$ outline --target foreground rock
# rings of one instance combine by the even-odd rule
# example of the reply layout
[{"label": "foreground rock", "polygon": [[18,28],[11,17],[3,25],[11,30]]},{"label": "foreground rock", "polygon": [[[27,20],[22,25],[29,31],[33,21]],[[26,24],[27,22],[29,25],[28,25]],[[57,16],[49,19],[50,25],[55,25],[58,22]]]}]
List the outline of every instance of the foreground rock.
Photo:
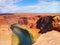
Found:
[{"label": "foreground rock", "polygon": [[0,45],[11,45],[12,40],[11,36],[12,38],[12,32],[9,27],[8,25],[1,25],[0,28]]},{"label": "foreground rock", "polygon": [[32,45],[60,45],[60,32],[55,31],[51,31],[46,33],[45,33],[40,36],[35,43],[35,44]]}]

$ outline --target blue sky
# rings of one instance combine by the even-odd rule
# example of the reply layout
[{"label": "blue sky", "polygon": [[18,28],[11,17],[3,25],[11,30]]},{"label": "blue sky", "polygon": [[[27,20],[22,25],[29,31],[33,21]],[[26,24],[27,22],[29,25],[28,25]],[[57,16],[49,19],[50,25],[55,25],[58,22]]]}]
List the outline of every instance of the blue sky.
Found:
[{"label": "blue sky", "polygon": [[16,5],[21,6],[25,6],[34,5],[38,3],[38,0],[26,0],[16,3]]},{"label": "blue sky", "polygon": [[0,0],[0,13],[60,13],[60,0]]}]

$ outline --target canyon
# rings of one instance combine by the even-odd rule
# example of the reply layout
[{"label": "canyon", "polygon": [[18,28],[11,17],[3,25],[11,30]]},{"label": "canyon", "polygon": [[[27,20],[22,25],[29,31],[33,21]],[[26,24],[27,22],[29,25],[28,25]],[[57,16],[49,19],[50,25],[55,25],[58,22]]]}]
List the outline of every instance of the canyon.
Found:
[{"label": "canyon", "polygon": [[[33,35],[34,36],[35,42],[37,39],[42,34],[40,32],[43,32],[44,33],[44,31],[47,32],[47,31],[44,30],[41,30],[43,28],[46,29],[46,28],[44,28],[44,24],[49,24],[48,26],[48,29],[50,29],[48,30],[49,31],[49,30],[55,30],[60,32],[60,14],[33,14],[33,13],[15,13],[14,15],[13,13],[10,14],[10,13],[7,13],[7,14],[0,14],[0,36],[1,36],[0,42],[2,42],[0,43],[1,45],[5,45],[3,43],[6,42],[6,45],[9,43],[9,45],[11,45],[11,37],[12,37],[12,31],[11,31],[10,26],[11,26],[11,24],[17,23],[23,27],[28,29]],[[6,39],[7,38],[7,40],[3,42],[3,41],[1,41],[1,39],[3,40],[3,39]],[[50,20],[53,19],[52,22]],[[52,29],[50,27],[54,27]],[[51,25],[49,23],[51,22]],[[2,39],[3,36],[4,38]],[[8,42],[7,40],[9,40]],[[45,21],[42,20],[45,20]],[[45,22],[43,23],[43,22]],[[40,25],[42,25],[40,26]],[[5,36],[7,36],[5,37]],[[10,37],[8,38],[8,37]],[[47,22],[47,23],[46,22]],[[49,23],[48,23],[49,22]],[[46,27],[46,26],[45,26]],[[49,26],[50,26],[50,27]],[[2,43],[2,44],[1,44]]]}]

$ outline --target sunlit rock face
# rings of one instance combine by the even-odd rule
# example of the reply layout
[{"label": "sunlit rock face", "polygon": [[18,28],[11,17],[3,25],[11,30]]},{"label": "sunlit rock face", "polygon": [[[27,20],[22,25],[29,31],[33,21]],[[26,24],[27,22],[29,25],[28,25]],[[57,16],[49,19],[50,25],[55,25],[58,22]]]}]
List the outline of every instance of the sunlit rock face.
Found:
[{"label": "sunlit rock face", "polygon": [[0,26],[6,24],[6,21],[4,17],[2,16],[0,16]]},{"label": "sunlit rock face", "polygon": [[54,29],[55,29],[59,31],[60,31],[60,16],[55,16],[54,19],[53,24],[52,22]]},{"label": "sunlit rock face", "polygon": [[18,21],[18,22],[20,25],[24,25],[28,27],[29,28],[36,28],[36,23],[38,19],[38,17],[34,16],[35,17],[28,16],[30,17],[20,17]]},{"label": "sunlit rock face", "polygon": [[12,32],[9,25],[0,25],[0,45],[11,45],[12,41]]},{"label": "sunlit rock face", "polygon": [[51,31],[46,33],[45,33],[41,35],[33,45],[60,45],[60,32],[56,31]]}]

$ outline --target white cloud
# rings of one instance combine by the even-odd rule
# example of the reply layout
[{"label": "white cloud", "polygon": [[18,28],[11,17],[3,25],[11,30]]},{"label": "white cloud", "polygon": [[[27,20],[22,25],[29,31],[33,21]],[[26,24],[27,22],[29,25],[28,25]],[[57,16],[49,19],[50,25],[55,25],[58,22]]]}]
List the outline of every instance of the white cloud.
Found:
[{"label": "white cloud", "polygon": [[16,1],[12,0],[7,0],[9,1],[5,0],[0,0],[1,4],[0,2],[0,12],[3,13],[12,13],[16,12],[14,13],[19,12],[25,12],[38,13],[60,13],[60,2],[52,1],[54,2],[47,2],[41,1],[39,0],[38,4],[34,5],[25,6],[21,7],[22,6],[16,6],[14,3],[21,1],[25,1],[23,0],[14,0]]},{"label": "white cloud", "polygon": [[16,3],[20,1],[24,1],[22,0],[0,0],[0,13],[11,12],[9,11],[13,12],[15,11],[20,7],[18,7],[13,3]]},{"label": "white cloud", "polygon": [[32,12],[43,13],[60,13],[60,5],[59,7],[60,3],[58,2],[51,2],[47,3],[49,2],[45,2],[43,3],[42,1],[41,4],[40,2],[38,6],[40,7],[38,7],[34,10],[32,10]]},{"label": "white cloud", "polygon": [[21,12],[27,12],[40,13],[60,13],[60,5],[59,7],[60,3],[58,2],[48,2],[50,3],[46,2],[41,2],[36,5],[32,6],[30,6],[22,7],[21,10],[22,8]]},{"label": "white cloud", "polygon": [[0,0],[0,4],[10,4],[15,3],[20,1],[24,1],[22,0]]}]

